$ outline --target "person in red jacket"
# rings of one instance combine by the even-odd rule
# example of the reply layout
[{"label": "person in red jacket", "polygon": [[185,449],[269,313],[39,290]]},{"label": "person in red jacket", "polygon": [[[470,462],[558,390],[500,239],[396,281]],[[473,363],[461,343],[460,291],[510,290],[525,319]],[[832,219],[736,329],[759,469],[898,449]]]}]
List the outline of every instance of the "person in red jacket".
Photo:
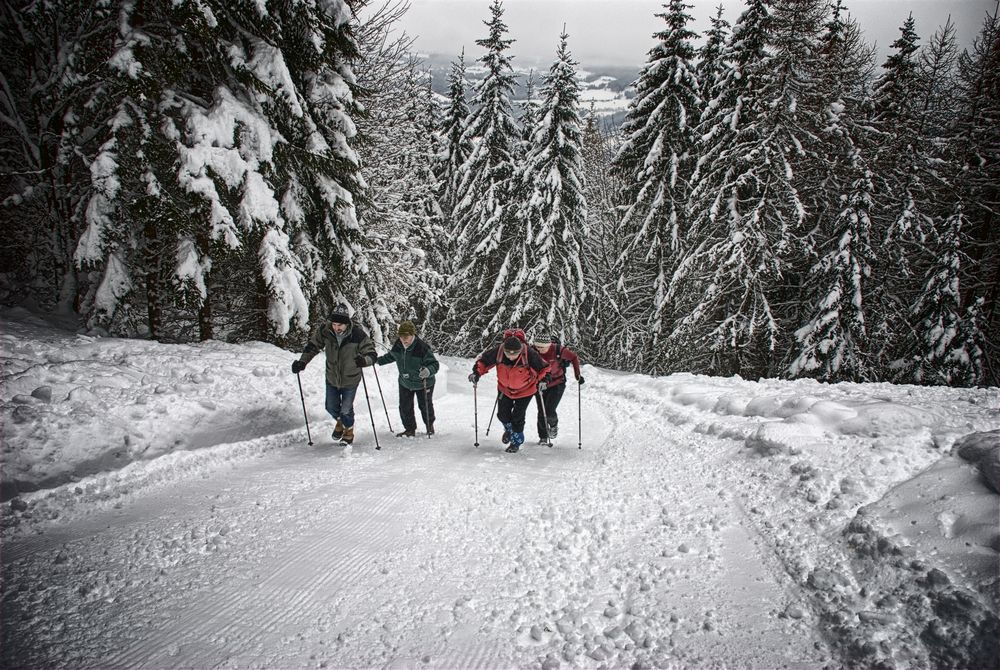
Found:
[{"label": "person in red jacket", "polygon": [[505,338],[501,344],[485,350],[475,363],[468,380],[476,384],[481,376],[496,366],[499,394],[497,416],[505,428],[505,436],[509,435],[509,445],[506,452],[516,453],[524,441],[524,429],[526,409],[532,396],[540,389],[544,390],[547,383],[546,373],[548,366],[535,349],[527,345],[523,331],[505,331]]},{"label": "person in red jacket", "polygon": [[[558,335],[534,337],[534,345],[541,357],[548,365],[548,375],[550,379],[545,389],[536,396],[538,440],[542,445],[558,435],[558,420],[557,409],[566,388],[566,371],[571,364],[578,384],[584,384],[584,379],[581,373],[579,356],[568,347],[562,345]],[[544,402],[544,413],[542,406]]]}]

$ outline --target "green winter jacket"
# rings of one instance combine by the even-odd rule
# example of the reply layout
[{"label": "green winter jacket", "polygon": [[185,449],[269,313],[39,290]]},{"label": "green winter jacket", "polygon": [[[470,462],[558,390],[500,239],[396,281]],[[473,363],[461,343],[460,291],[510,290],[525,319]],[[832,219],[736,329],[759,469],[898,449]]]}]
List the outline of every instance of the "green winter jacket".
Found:
[{"label": "green winter jacket", "polygon": [[419,369],[426,366],[431,374],[426,379],[427,388],[432,388],[435,380],[434,376],[439,369],[439,364],[428,344],[418,337],[415,337],[409,348],[404,348],[401,342],[398,338],[389,351],[377,359],[378,365],[385,365],[395,361],[399,372],[399,383],[409,390],[422,390],[424,381],[419,378]]},{"label": "green winter jacket", "polygon": [[329,385],[338,388],[349,388],[356,387],[361,383],[362,372],[353,359],[359,354],[365,357],[368,365],[372,365],[376,357],[374,344],[365,331],[355,323],[350,324],[340,344],[328,321],[316,328],[310,337],[300,358],[303,363],[308,364],[320,351],[324,351],[326,356],[326,380]]}]

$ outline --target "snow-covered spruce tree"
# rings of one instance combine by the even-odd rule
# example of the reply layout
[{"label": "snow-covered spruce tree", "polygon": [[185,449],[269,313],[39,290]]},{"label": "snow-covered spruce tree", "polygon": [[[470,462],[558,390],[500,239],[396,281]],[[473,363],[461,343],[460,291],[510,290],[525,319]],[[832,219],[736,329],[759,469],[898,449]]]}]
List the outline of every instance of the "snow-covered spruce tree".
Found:
[{"label": "snow-covered spruce tree", "polygon": [[858,24],[845,19],[838,0],[820,38],[816,78],[826,106],[817,129],[818,147],[806,176],[816,184],[810,191],[810,230],[801,243],[815,258],[803,284],[799,323],[805,323],[794,332],[796,342],[790,350],[788,376],[810,375],[825,381],[862,381],[872,377],[868,352],[867,318],[869,281],[874,254],[871,245],[871,222],[874,186],[867,158],[871,144],[862,119],[865,72],[871,69],[871,49],[863,42]]},{"label": "snow-covered spruce tree", "polygon": [[812,376],[824,381],[863,381],[869,377],[866,353],[868,342],[865,312],[867,283],[871,270],[872,251],[870,237],[873,186],[870,173],[865,166],[859,152],[855,151],[852,157],[855,177],[850,190],[843,195],[841,209],[827,226],[836,235],[831,238],[823,237],[824,248],[806,283],[811,319],[794,333],[797,342],[794,358],[788,368],[789,377]]},{"label": "snow-covered spruce tree", "polygon": [[471,113],[466,96],[467,84],[463,49],[457,62],[453,62],[449,73],[448,102],[442,118],[439,133],[444,143],[442,155],[438,157],[436,172],[439,184],[438,199],[446,219],[445,224],[447,230],[452,234],[455,230],[453,213],[459,198],[463,166],[472,152],[473,141],[464,133]]},{"label": "snow-covered spruce tree", "polygon": [[714,98],[717,84],[727,65],[724,61],[726,44],[729,37],[731,25],[723,17],[723,4],[717,7],[716,14],[710,18],[711,28],[705,32],[705,42],[698,51],[698,61],[695,68],[703,103]]},{"label": "snow-covered spruce tree", "polygon": [[908,306],[912,305],[918,289],[917,275],[911,266],[913,249],[927,234],[932,222],[921,210],[924,190],[923,173],[915,168],[923,145],[917,109],[921,87],[918,64],[919,46],[912,14],[901,25],[899,38],[892,43],[892,51],[882,66],[882,72],[873,85],[870,125],[880,131],[873,162],[878,196],[873,218],[874,240],[882,250],[874,270],[876,290],[870,301],[877,319],[872,325],[873,342],[879,347],[873,354],[880,370],[887,373],[887,363],[898,356],[897,346],[910,327],[907,321]]},{"label": "snow-covered spruce tree", "polygon": [[[116,326],[115,314],[139,298],[130,289],[136,275],[147,271],[137,251],[150,236],[142,228],[152,216],[168,262],[172,261],[173,287],[186,287],[199,309],[201,338],[214,336],[213,325],[220,322],[236,336],[273,339],[308,326],[312,297],[326,295],[352,273],[351,261],[361,250],[362,238],[354,203],[361,190],[358,161],[353,148],[356,87],[349,63],[357,57],[348,4],[338,0],[320,6],[179,0],[170,4],[114,2],[119,32],[115,52],[106,64],[106,96],[116,102],[116,115],[92,169],[95,192],[87,209],[87,228],[76,251],[79,263],[102,263],[104,273],[90,319]],[[157,152],[129,154],[139,142]],[[124,160],[139,159],[143,169],[125,169]]]},{"label": "snow-covered spruce tree", "polygon": [[915,326],[906,340],[908,355],[895,364],[899,381],[929,384],[960,385],[973,385],[982,375],[982,362],[979,338],[974,336],[967,342],[958,337],[974,334],[967,328],[962,328],[963,315],[960,303],[960,280],[962,260],[961,244],[962,230],[966,223],[960,204],[939,231],[940,238],[935,246],[940,252],[926,273],[920,298],[913,308],[910,320]]},{"label": "snow-covered spruce tree", "polygon": [[675,272],[667,298],[681,316],[669,338],[668,359],[674,368],[716,374],[764,375],[773,373],[774,359],[788,344],[777,309],[793,301],[786,272],[792,255],[803,253],[796,245],[807,215],[797,187],[796,169],[807,159],[814,144],[818,96],[811,75],[822,16],[822,3],[750,1],[734,27],[725,59],[729,63],[702,118],[702,146],[690,202],[691,227],[680,264]]},{"label": "snow-covered spruce tree", "polygon": [[439,300],[441,278],[431,255],[443,246],[444,236],[436,193],[438,185],[434,170],[434,112],[429,75],[411,53],[412,39],[395,34],[397,23],[405,11],[404,5],[386,3],[363,15],[357,30],[359,48],[365,56],[354,66],[358,82],[366,92],[366,116],[358,125],[366,141],[359,149],[362,156],[369,203],[364,211],[365,231],[369,243],[363,257],[357,293],[349,300],[377,342],[388,344],[394,339],[396,324],[405,317],[425,327],[428,308]]},{"label": "snow-covered spruce tree", "polygon": [[473,150],[463,165],[458,197],[453,215],[455,226],[456,271],[452,278],[448,292],[449,312],[444,330],[453,337],[444,344],[450,353],[468,353],[481,348],[484,342],[506,327],[514,324],[510,319],[514,304],[522,298],[510,290],[509,283],[520,267],[528,265],[526,232],[518,224],[513,193],[520,130],[512,114],[511,95],[514,89],[515,80],[510,58],[506,53],[513,41],[504,37],[507,32],[501,0],[494,0],[491,6],[491,19],[485,22],[489,36],[476,42],[487,51],[478,60],[486,70],[485,78],[476,86],[473,102],[474,111],[467,124],[464,137],[473,144]]},{"label": "snow-covered spruce tree", "polygon": [[440,279],[437,269],[431,265],[429,254],[443,243],[445,237],[435,193],[437,183],[433,173],[432,120],[427,119],[427,74],[419,70],[418,62],[403,52],[397,69],[370,80],[364,62],[358,65],[359,80],[370,93],[367,106],[369,116],[360,126],[369,141],[361,149],[370,205],[365,209],[366,231],[370,244],[364,255],[363,272],[356,300],[352,301],[362,323],[366,324],[380,343],[386,332],[386,343],[392,343],[397,323],[404,317],[423,325],[430,305],[439,301]]},{"label": "snow-covered spruce tree", "polygon": [[532,140],[539,122],[540,104],[535,98],[535,74],[532,68],[527,77],[525,87],[525,99],[522,105],[521,117],[518,119],[521,129],[522,146],[520,151],[522,155],[527,155],[532,147]]},{"label": "snow-covered spruce tree", "polygon": [[614,161],[614,169],[623,186],[619,199],[622,207],[622,216],[617,236],[622,246],[616,269],[619,285],[619,304],[628,305],[629,314],[621,329],[609,338],[613,347],[639,342],[637,369],[661,374],[666,368],[661,339],[671,332],[674,317],[665,298],[686,231],[689,182],[695,163],[696,129],[699,119],[701,100],[694,64],[696,53],[690,41],[697,36],[689,28],[688,6],[681,0],[670,0],[664,13],[657,14],[667,25],[654,35],[659,43],[652,48],[635,84],[636,95],[630,103],[621,131],[625,139]]},{"label": "snow-covered spruce tree", "polygon": [[[888,252],[879,267],[880,285],[894,287],[891,294],[884,290],[880,297],[881,317],[877,330],[884,358],[888,360],[908,359],[914,355],[911,330],[919,325],[910,320],[919,310],[917,305],[925,302],[926,276],[936,274],[941,257],[951,253],[937,246],[950,238],[948,221],[957,209],[956,193],[947,163],[954,163],[954,120],[956,116],[954,72],[957,54],[953,27],[949,21],[932,37],[927,46],[907,60],[889,58],[896,68],[886,71],[876,90],[874,126],[881,131],[879,171],[883,178],[885,196],[878,211],[879,231]],[[912,52],[912,21],[904,25],[898,56]],[[911,99],[898,100],[893,84],[912,78]],[[905,75],[892,77],[899,70]]]},{"label": "snow-covered spruce tree", "polygon": [[971,50],[960,55],[958,69],[959,112],[954,143],[955,159],[955,189],[964,206],[963,211],[966,220],[964,244],[967,260],[961,286],[961,304],[969,306],[962,327],[973,331],[966,339],[983,338],[985,374],[974,383],[985,385],[1000,385],[1000,4],[984,20],[982,29]]},{"label": "snow-covered spruce tree", "polygon": [[621,307],[616,300],[614,274],[620,246],[616,238],[618,219],[615,199],[622,188],[610,169],[619,143],[616,134],[618,130],[609,123],[602,124],[592,103],[583,127],[581,154],[584,173],[584,193],[587,204],[587,227],[589,234],[581,249],[585,283],[584,299],[580,309],[579,337],[576,350],[587,360],[599,365],[627,370],[634,360],[629,348],[620,349],[609,347],[607,337],[622,328]]},{"label": "snow-covered spruce tree", "polygon": [[111,7],[88,2],[39,3],[20,0],[4,3],[0,9],[0,142],[0,188],[4,233],[0,249],[0,299],[26,297],[45,307],[72,314],[90,287],[87,272],[79,276],[73,259],[90,193],[90,164],[102,141],[99,133],[114,113],[101,95],[103,80],[101,66],[110,56],[116,28],[116,15]]},{"label": "snow-covered spruce tree", "polygon": [[422,182],[431,185],[431,191],[422,195],[417,211],[422,211],[426,216],[426,223],[417,230],[415,236],[417,243],[426,253],[422,263],[428,275],[423,283],[423,293],[417,297],[414,307],[414,313],[418,321],[424,324],[425,337],[432,331],[430,326],[444,317],[446,310],[444,303],[448,279],[452,272],[453,253],[450,247],[451,235],[443,209],[438,198],[442,185],[437,172],[439,158],[444,154],[444,140],[437,130],[441,127],[443,110],[441,101],[433,89],[432,73],[428,73],[421,103],[418,112],[418,126],[420,134],[417,140],[421,148],[418,153],[420,169],[424,175]]},{"label": "snow-covered spruce tree", "polygon": [[518,176],[527,195],[518,213],[519,227],[525,230],[527,245],[527,263],[519,265],[510,285],[520,298],[511,305],[510,320],[515,323],[531,324],[535,330],[558,335],[565,341],[576,341],[579,333],[580,308],[585,296],[581,246],[588,240],[585,176],[581,152],[582,137],[579,110],[580,87],[576,74],[576,65],[567,46],[568,36],[564,31],[560,36],[556,59],[543,79],[538,119],[524,167]]}]

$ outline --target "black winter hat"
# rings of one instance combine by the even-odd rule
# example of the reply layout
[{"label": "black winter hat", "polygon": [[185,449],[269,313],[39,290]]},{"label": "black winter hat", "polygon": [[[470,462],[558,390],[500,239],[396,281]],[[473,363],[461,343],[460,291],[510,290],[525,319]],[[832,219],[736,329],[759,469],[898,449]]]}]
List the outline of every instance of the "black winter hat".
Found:
[{"label": "black winter hat", "polygon": [[350,325],[351,321],[347,305],[343,303],[338,303],[333,309],[329,318],[330,322]]},{"label": "black winter hat", "polygon": [[503,346],[503,350],[514,353],[520,351],[522,347],[522,343],[520,339],[514,336],[510,336],[504,340]]}]

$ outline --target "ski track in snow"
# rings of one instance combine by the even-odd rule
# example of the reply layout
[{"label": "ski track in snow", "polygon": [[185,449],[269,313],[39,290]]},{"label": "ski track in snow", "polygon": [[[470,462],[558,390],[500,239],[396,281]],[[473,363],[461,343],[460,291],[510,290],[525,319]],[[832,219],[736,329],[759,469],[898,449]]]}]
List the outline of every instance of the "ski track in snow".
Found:
[{"label": "ski track in snow", "polygon": [[[666,403],[642,387],[620,390],[629,402],[616,400],[607,381],[586,387],[583,417],[584,449],[576,449],[574,388],[561,407],[563,436],[552,449],[528,443],[518,455],[503,454],[495,428],[487,438],[480,423],[480,449],[472,447],[470,388],[457,385],[439,403],[439,433],[433,440],[380,438],[384,449],[375,452],[366,415],[359,414],[359,439],[352,449],[330,445],[328,423],[314,427],[314,448],[282,436],[259,439],[287,445],[212,470],[196,479],[130,491],[127,500],[79,524],[16,539],[4,548],[4,563],[14,562],[15,589],[37,589],[36,609],[25,624],[5,627],[4,656],[30,665],[132,667],[497,667],[626,665],[635,660],[748,667],[813,666],[823,661],[822,646],[806,622],[774,616],[788,603],[788,576],[764,542],[743,528],[743,504],[732,492],[744,473],[725,471],[742,442],[704,434],[685,416],[665,417]],[[760,627],[748,631],[732,624],[746,619],[749,602],[762,612]],[[529,410],[527,434],[533,435],[534,412]],[[636,444],[655,444],[657,448],[632,451]]]}]

